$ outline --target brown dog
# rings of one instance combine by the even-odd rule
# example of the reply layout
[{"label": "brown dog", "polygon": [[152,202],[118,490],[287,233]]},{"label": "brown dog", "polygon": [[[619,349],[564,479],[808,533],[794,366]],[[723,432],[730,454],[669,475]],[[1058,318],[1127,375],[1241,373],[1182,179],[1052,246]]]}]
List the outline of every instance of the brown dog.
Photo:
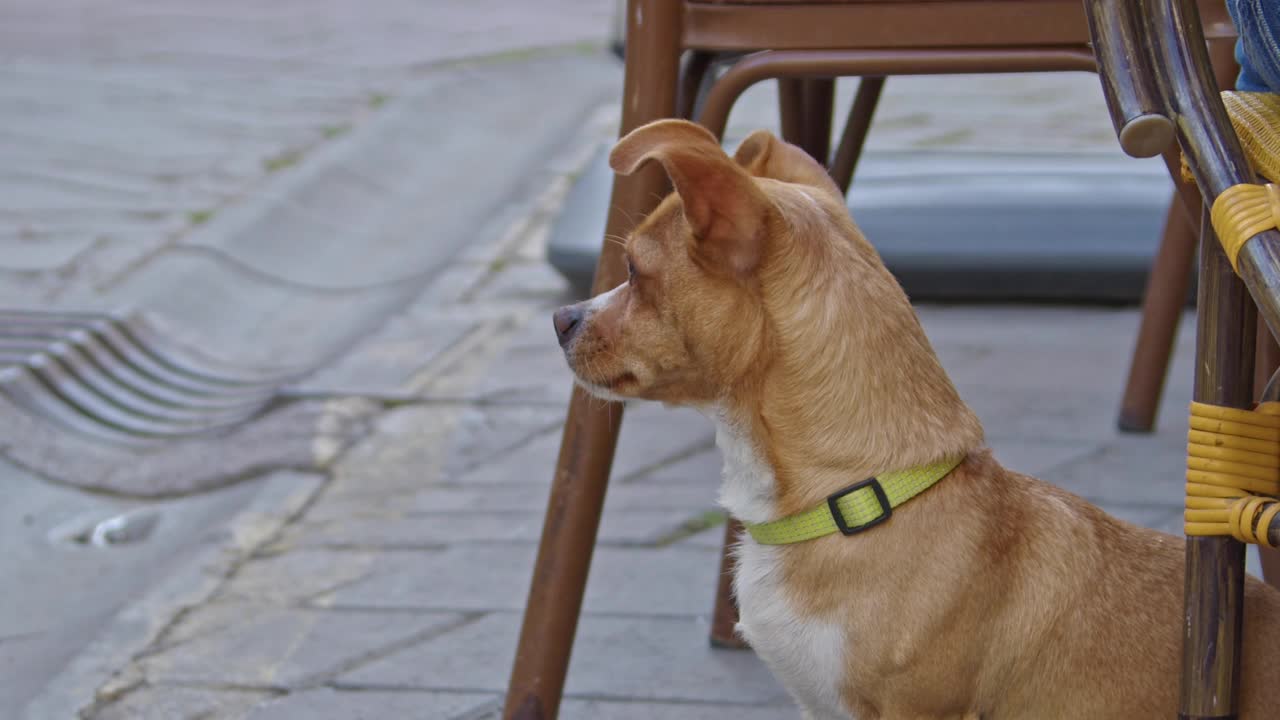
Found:
[{"label": "brown dog", "polygon": [[[763,545],[744,537],[734,586],[741,610],[740,630],[811,719],[1016,720],[1173,718],[1177,716],[1184,560],[1182,540],[1116,520],[1074,495],[1001,467],[984,447],[981,425],[947,378],[903,292],[849,218],[840,193],[817,163],[764,130],[752,134],[730,159],[708,131],[685,121],[662,121],[637,129],[619,142],[610,158],[615,171],[628,175],[650,160],[661,162],[676,188],[625,242],[631,279],[603,296],[557,311],[554,324],[578,383],[600,397],[649,399],[699,408],[714,420],[725,464],[721,503],[744,523],[765,523],[821,505],[830,494],[864,477],[964,456],[963,462],[933,487],[893,511],[890,521],[855,535],[835,534],[789,545]],[[1241,718],[1280,718],[1280,594],[1250,577],[1246,589]]]}]

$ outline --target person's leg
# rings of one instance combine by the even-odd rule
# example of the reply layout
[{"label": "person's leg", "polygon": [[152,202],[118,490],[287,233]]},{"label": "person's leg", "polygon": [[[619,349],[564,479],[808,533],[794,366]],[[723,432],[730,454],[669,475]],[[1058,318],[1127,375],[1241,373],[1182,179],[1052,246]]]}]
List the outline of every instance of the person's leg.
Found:
[{"label": "person's leg", "polygon": [[1280,4],[1270,0],[1227,0],[1227,6],[1239,36],[1236,49],[1236,58],[1241,68],[1236,86],[1237,90],[1257,92],[1280,92]]}]

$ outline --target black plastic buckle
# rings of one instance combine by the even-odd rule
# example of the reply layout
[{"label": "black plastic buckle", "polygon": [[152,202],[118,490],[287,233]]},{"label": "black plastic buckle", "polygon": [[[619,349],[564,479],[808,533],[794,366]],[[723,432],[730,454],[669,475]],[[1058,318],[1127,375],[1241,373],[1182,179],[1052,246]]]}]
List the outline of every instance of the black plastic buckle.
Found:
[{"label": "black plastic buckle", "polygon": [[[842,534],[848,536],[867,530],[888,520],[892,514],[892,507],[883,488],[876,477],[872,477],[830,495],[827,500],[828,506],[837,526]],[[846,522],[838,505],[837,501],[843,497],[866,487],[871,488],[881,508],[881,516],[860,525],[850,527]]]}]

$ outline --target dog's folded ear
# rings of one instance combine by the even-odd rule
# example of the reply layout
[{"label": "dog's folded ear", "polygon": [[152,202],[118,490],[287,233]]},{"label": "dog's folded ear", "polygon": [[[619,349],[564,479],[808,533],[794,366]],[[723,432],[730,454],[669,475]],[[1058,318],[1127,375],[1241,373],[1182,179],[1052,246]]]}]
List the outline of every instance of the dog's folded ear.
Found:
[{"label": "dog's folded ear", "polygon": [[774,136],[770,131],[761,129],[752,133],[740,144],[734,156],[735,161],[746,169],[751,175],[818,188],[837,197],[843,197],[841,192],[824,167],[803,150]]},{"label": "dog's folded ear", "polygon": [[694,237],[697,252],[710,268],[723,270],[742,276],[750,273],[759,264],[764,248],[772,205],[748,172],[725,153],[714,135],[701,126],[682,120],[660,120],[635,129],[619,141],[610,154],[610,164],[616,172],[629,176],[651,159],[661,163],[683,203],[683,211]]}]

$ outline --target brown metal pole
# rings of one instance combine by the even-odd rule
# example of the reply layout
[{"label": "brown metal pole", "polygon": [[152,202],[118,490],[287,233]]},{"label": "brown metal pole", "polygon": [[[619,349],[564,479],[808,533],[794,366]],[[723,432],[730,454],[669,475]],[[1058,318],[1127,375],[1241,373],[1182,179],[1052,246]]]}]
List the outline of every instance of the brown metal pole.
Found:
[{"label": "brown metal pole", "polygon": [[778,83],[778,88],[780,123],[780,131],[781,137],[789,142],[797,143],[801,140],[803,133],[803,124],[804,96],[802,79],[796,78],[779,78]]},{"label": "brown metal pole", "polygon": [[[552,720],[557,717],[622,414],[621,405],[592,399],[575,387],[568,414],[504,710],[505,720]],[[627,51],[621,134],[652,120],[675,115],[679,65],[682,3],[665,0],[629,0],[628,11]],[[652,209],[667,188],[666,179],[660,167],[650,167],[634,175],[615,179],[606,236],[626,235],[634,220]],[[626,278],[617,243],[604,242],[593,286],[596,293],[614,286]]]},{"label": "brown metal pole", "polygon": [[732,649],[742,649],[749,646],[736,632],[736,626],[739,618],[738,609],[733,596],[732,581],[736,563],[733,548],[743,531],[743,527],[737,519],[730,518],[725,529],[718,583],[713,611],[710,635],[710,642],[713,647]]},{"label": "brown metal pole", "polygon": [[[1240,667],[1240,642],[1243,614],[1244,545],[1229,537],[1188,537],[1186,541],[1185,610],[1180,712],[1181,720],[1223,720],[1236,717]],[[1236,275],[1214,235],[1205,212],[1202,230],[1195,389],[1195,401],[1245,409],[1252,405],[1256,311],[1244,285]]]},{"label": "brown metal pole", "polygon": [[678,92],[677,107],[678,117],[688,119],[695,117],[700,90],[702,89],[707,74],[711,69],[716,57],[713,53],[706,51],[695,51],[690,53],[682,69]]},{"label": "brown metal pole", "polygon": [[834,97],[834,80],[819,78],[783,78],[778,80],[781,137],[785,140],[800,147],[821,164],[826,165],[830,139],[831,115]]},{"label": "brown metal pole", "polygon": [[800,146],[812,157],[825,167],[829,164],[832,118],[834,103],[835,79],[826,77],[807,78],[802,81],[803,94],[802,132]]},{"label": "brown metal pole", "polygon": [[1164,233],[1148,274],[1148,281],[1143,296],[1141,319],[1120,408],[1118,428],[1126,432],[1148,433],[1153,430],[1181,315],[1185,307],[1197,240],[1196,232],[1176,194],[1172,199],[1166,218]]},{"label": "brown metal pole", "polygon": [[886,78],[882,76],[861,77],[858,89],[853,102],[833,160],[831,165],[830,174],[842,192],[847,193],[873,119],[874,113],[884,86]]}]

